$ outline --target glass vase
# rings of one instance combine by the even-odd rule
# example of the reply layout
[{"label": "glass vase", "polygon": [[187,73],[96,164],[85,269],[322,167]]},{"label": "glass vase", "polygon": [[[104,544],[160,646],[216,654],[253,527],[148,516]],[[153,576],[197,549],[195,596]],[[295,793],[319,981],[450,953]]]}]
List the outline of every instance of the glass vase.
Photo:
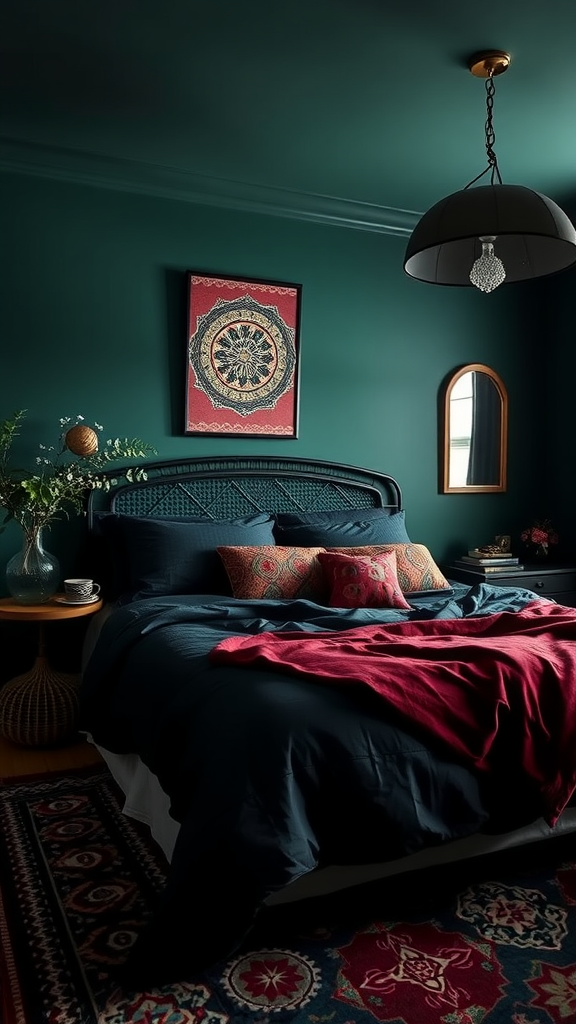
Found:
[{"label": "glass vase", "polygon": [[40,528],[23,532],[23,541],[21,550],[10,559],[6,568],[6,582],[9,593],[17,603],[28,605],[46,603],[56,592],[60,582],[60,567],[57,558],[45,550],[43,544],[42,531]]}]

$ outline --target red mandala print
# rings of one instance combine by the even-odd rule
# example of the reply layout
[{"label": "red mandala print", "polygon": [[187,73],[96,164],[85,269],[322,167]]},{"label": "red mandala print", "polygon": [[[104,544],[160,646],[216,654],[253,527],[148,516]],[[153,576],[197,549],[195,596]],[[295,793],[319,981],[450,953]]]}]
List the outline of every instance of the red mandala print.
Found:
[{"label": "red mandala print", "polygon": [[312,961],[301,953],[279,950],[261,950],[241,957],[231,963],[227,968],[222,981],[229,995],[240,1005],[253,1010],[263,1010],[274,1011],[299,1008],[305,1005],[319,989],[319,970]]},{"label": "red mandala print", "polygon": [[530,1005],[547,1011],[552,1021],[565,1024],[576,1019],[576,963],[564,967],[556,966],[540,962],[540,977],[526,981],[530,988],[535,991],[536,997]]},{"label": "red mandala print", "polygon": [[505,981],[492,947],[469,944],[457,933],[447,933],[428,923],[416,925],[397,925],[387,930],[382,924],[374,930],[357,933],[349,945],[337,950],[345,963],[339,973],[339,985],[335,996],[367,1011],[380,1022],[402,1021],[407,1024],[441,1024],[449,1018],[460,1022],[482,1020],[502,998]]}]

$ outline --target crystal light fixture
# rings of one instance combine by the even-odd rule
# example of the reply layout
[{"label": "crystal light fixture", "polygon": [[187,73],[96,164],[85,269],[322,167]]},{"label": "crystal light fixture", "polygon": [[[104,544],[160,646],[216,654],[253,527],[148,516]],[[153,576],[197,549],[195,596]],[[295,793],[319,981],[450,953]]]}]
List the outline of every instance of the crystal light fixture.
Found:
[{"label": "crystal light fixture", "polygon": [[[491,171],[491,184],[494,185],[496,180],[502,186],[502,180],[494,148],[495,136],[493,125],[493,104],[495,89],[493,79],[494,74],[504,72],[509,67],[510,55],[502,53],[496,63],[491,61],[487,70],[486,85],[486,103],[487,115],[485,125],[485,143],[488,160],[486,169],[465,187],[467,189],[486,173]],[[482,253],[472,266],[469,276],[471,283],[485,293],[491,292],[505,280],[506,272],[500,258],[495,255],[494,249],[495,235],[486,235],[478,237],[482,247]],[[475,61],[470,69],[473,74],[481,75],[486,67],[486,61]]]},{"label": "crystal light fixture", "polygon": [[474,263],[469,275],[471,283],[480,290],[487,293],[492,291],[505,281],[506,273],[503,263],[494,253],[494,246],[495,236],[481,236],[479,240],[482,245],[482,254]]},{"label": "crystal light fixture", "polygon": [[[510,63],[510,54],[503,51],[490,51],[472,56],[467,64],[471,73],[486,80],[486,103],[485,142],[488,163],[484,170],[462,189],[441,200],[423,215],[411,235],[405,254],[404,269],[409,276],[432,284],[459,286],[473,285],[488,294],[502,284],[546,276],[576,265],[576,230],[565,212],[550,198],[524,186],[503,184],[494,148],[495,138],[493,123],[494,77],[506,71]],[[486,173],[490,174],[490,185],[475,186]]]}]

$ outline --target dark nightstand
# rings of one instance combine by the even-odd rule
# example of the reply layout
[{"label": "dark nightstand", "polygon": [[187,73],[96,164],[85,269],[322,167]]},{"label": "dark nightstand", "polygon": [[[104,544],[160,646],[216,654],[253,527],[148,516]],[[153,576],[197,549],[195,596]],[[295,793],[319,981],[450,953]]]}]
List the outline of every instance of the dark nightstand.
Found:
[{"label": "dark nightstand", "polygon": [[520,587],[533,591],[536,595],[550,598],[561,604],[576,607],[576,566],[556,565],[552,563],[545,566],[532,564],[519,571],[493,572],[487,574],[450,565],[443,565],[442,570],[447,579],[471,585],[481,582],[485,582],[502,587]]},{"label": "dark nightstand", "polygon": [[20,605],[12,597],[0,599],[0,619],[4,620],[36,623],[38,628],[38,648],[35,662],[30,670],[5,683],[0,692],[0,733],[12,742],[27,746],[44,746],[68,739],[77,732],[78,710],[78,675],[58,672],[51,667],[46,656],[45,623],[73,619],[94,614],[104,606],[101,599],[86,604],[66,604],[64,595],[57,595],[45,603],[34,605]]}]

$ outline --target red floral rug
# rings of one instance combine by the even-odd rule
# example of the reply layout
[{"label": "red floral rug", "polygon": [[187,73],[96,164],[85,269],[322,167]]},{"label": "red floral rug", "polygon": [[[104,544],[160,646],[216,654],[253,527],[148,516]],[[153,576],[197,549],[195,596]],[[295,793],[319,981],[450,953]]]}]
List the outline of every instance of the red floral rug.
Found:
[{"label": "red floral rug", "polygon": [[408,881],[366,886],[349,893],[265,913],[244,950],[202,976],[183,978],[179,983],[136,993],[121,990],[114,975],[147,919],[153,897],[163,885],[166,865],[156,846],[138,826],[121,814],[117,787],[104,768],[4,782],[0,787],[0,1019],[3,1024],[262,1024],[474,1024],[574,1024],[576,1018],[576,839],[551,841],[530,850],[410,877]]}]

